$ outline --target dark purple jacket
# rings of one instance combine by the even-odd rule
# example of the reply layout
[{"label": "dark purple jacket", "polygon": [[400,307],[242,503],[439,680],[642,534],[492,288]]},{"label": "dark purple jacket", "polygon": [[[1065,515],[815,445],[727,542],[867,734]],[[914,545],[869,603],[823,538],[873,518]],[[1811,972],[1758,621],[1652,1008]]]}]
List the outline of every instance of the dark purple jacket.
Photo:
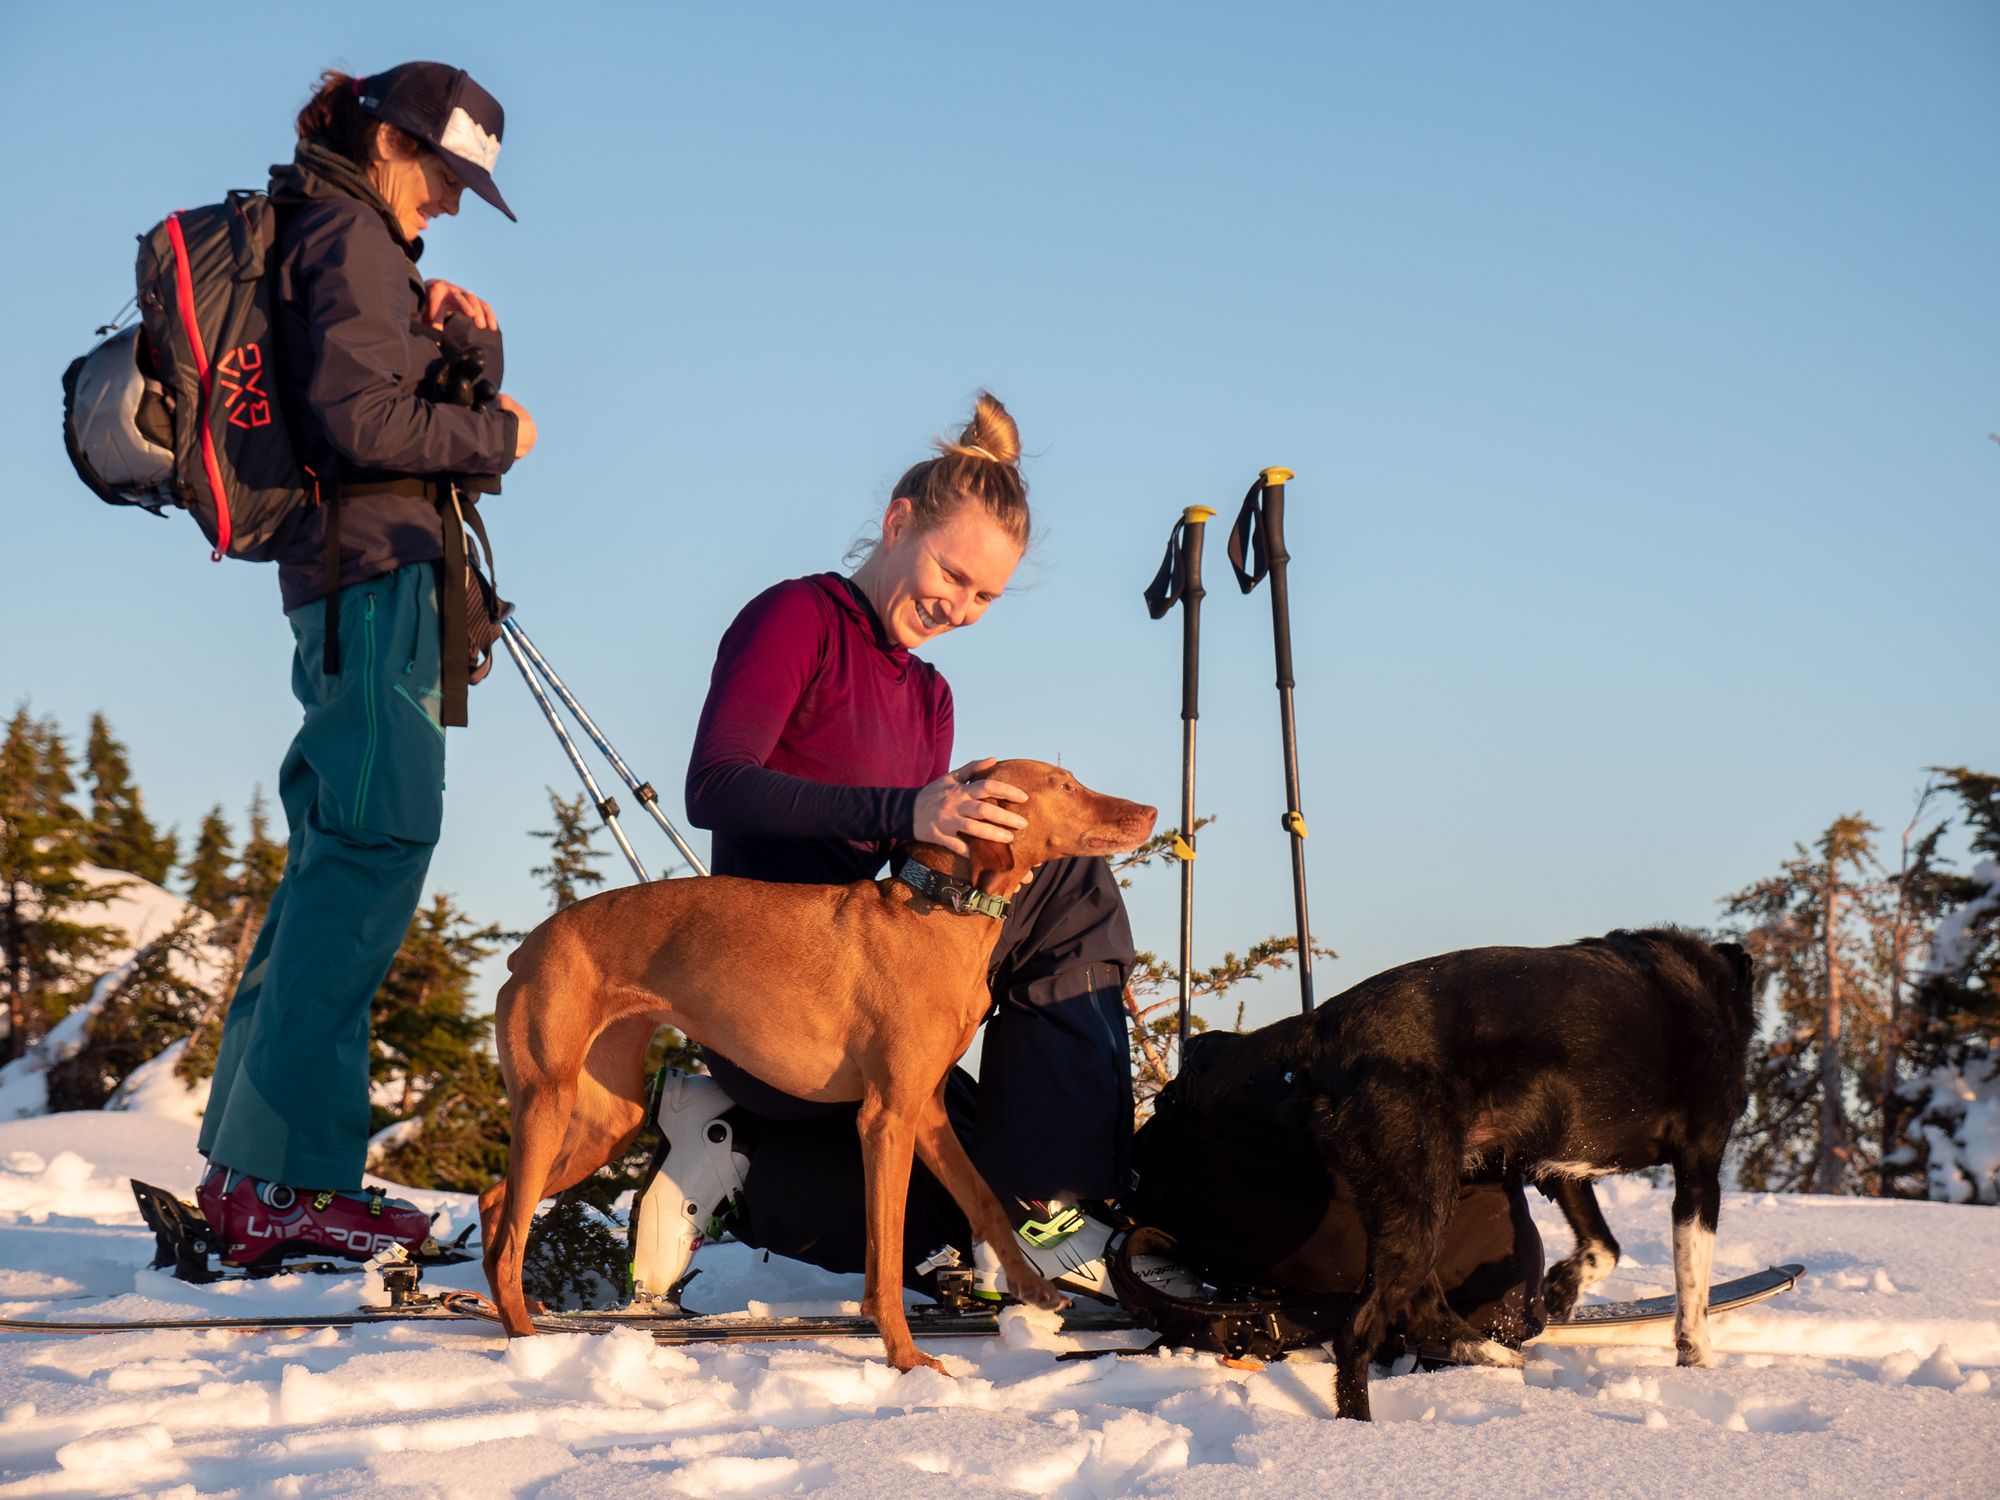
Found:
[{"label": "dark purple jacket", "polygon": [[711,866],[715,873],[791,882],[845,883],[875,876],[894,845],[911,839],[917,792],[948,770],[954,727],[950,688],[935,668],[888,640],[866,599],[844,577],[822,574],[777,584],[745,605],[721,641],[690,761],[685,801],[691,822],[713,831]]},{"label": "dark purple jacket", "polygon": [[[322,474],[333,460],[344,487],[391,479],[501,475],[513,460],[518,419],[496,408],[481,411],[433,402],[418,394],[418,387],[442,359],[438,337],[422,321],[421,242],[404,241],[390,212],[359,169],[319,149],[303,145],[294,164],[273,168],[270,192],[281,213],[273,252],[280,386],[300,459]],[[340,515],[342,586],[443,556],[440,520],[433,504],[421,496],[373,494],[343,500]],[[326,593],[323,510],[303,511],[278,552],[280,587],[288,612]],[[455,319],[452,336],[486,348],[488,377],[498,386],[503,370],[499,333],[477,333]]]}]

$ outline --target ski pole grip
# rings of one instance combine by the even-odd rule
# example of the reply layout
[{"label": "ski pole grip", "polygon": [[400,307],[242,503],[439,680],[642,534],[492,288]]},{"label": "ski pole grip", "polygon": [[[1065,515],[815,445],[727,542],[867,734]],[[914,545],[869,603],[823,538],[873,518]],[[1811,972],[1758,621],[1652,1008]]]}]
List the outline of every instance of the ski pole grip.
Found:
[{"label": "ski pole grip", "polygon": [[1185,508],[1182,518],[1182,543],[1180,549],[1180,586],[1178,593],[1184,600],[1197,601],[1205,596],[1201,575],[1202,556],[1206,522],[1216,514],[1211,507],[1191,505]]},{"label": "ski pole grip", "polygon": [[1275,630],[1276,683],[1279,688],[1287,690],[1294,686],[1294,678],[1289,620],[1287,564],[1289,560],[1284,534],[1284,517],[1286,486],[1294,472],[1280,467],[1264,469],[1260,477],[1263,492],[1260,516],[1260,536],[1261,548],[1272,578],[1274,621],[1281,622]]},{"label": "ski pole grip", "polygon": [[1286,484],[1296,475],[1291,471],[1278,466],[1262,470],[1263,501],[1261,517],[1264,549],[1268,563],[1288,561],[1283,525]]},{"label": "ski pole grip", "polygon": [[1184,510],[1180,526],[1179,571],[1180,575],[1178,592],[1184,620],[1183,720],[1190,722],[1198,718],[1199,631],[1200,602],[1206,593],[1200,576],[1206,522],[1216,513],[1212,508],[1192,504]]}]

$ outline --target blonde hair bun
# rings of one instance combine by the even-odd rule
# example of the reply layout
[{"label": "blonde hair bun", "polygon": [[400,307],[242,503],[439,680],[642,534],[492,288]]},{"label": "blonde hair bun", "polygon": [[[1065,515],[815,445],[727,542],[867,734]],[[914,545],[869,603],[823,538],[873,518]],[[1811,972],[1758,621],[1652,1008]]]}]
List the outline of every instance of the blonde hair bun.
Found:
[{"label": "blonde hair bun", "polygon": [[1025,481],[1019,471],[1020,439],[1016,424],[1003,403],[986,390],[977,392],[974,413],[955,441],[939,438],[933,445],[938,456],[915,463],[896,484],[894,496],[909,498],[919,530],[929,530],[960,504],[976,504],[1016,542],[1025,549],[1032,529]]},{"label": "blonde hair bun", "polygon": [[977,392],[974,414],[955,442],[939,440],[935,446],[944,455],[959,454],[1010,466],[1018,463],[1020,451],[1018,427],[1002,402],[986,390]]}]

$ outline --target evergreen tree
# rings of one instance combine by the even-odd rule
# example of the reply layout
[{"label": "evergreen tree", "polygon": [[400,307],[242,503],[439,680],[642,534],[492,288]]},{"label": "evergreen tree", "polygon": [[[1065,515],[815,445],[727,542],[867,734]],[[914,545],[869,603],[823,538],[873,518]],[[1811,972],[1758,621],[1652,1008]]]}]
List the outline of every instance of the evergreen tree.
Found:
[{"label": "evergreen tree", "polygon": [[126,747],[113,736],[102,712],[91,716],[84,763],[90,786],[90,811],[87,834],[90,861],[102,868],[135,875],[162,886],[177,857],[175,835],[157,833],[143,809],[141,791],[133,784]]},{"label": "evergreen tree", "polygon": [[204,921],[199,913],[191,912],[139,952],[127,973],[89,1019],[80,1048],[50,1068],[47,1079],[49,1110],[100,1109],[125,1079],[140,1065],[154,1058],[173,1043],[189,1035],[212,1001],[209,992],[192,973],[202,943],[196,930]]},{"label": "evergreen tree", "polygon": [[[504,1087],[497,1062],[486,1047],[469,1048],[459,1066],[449,1077],[435,1080],[408,1123],[413,1127],[405,1137],[370,1157],[370,1169],[408,1186],[478,1193],[505,1175],[507,1161],[509,1116]],[[374,1110],[378,1120],[386,1111]]]},{"label": "evergreen tree", "polygon": [[[215,883],[213,863],[204,863],[203,886],[216,906],[205,908],[218,919],[213,941],[230,952],[225,977],[196,1026],[176,1071],[191,1084],[212,1073],[224,1019],[267,914],[284,870],[287,848],[269,837],[268,817],[261,787],[256,787],[247,811],[248,834],[238,860],[235,876],[223,884]],[[227,834],[217,807],[205,818],[196,857],[213,830],[220,849],[226,850]]]},{"label": "evergreen tree", "polygon": [[604,855],[594,847],[594,831],[585,824],[587,800],[582,792],[566,800],[546,786],[555,828],[533,831],[533,836],[551,841],[550,863],[530,870],[552,897],[554,910],[561,910],[579,900],[583,888],[603,885],[605,879],[594,867]]},{"label": "evergreen tree", "polygon": [[1941,881],[1943,914],[1933,941],[1929,963],[1918,993],[1920,1028],[1914,1045],[1919,1062],[1930,1063],[1962,1056],[1967,1050],[2000,1045],[2000,777],[1960,768],[1939,768],[1949,791],[1958,798],[1975,863],[1969,875],[1948,875]]},{"label": "evergreen tree", "polygon": [[472,1012],[472,985],[477,964],[517,936],[493,924],[475,928],[448,895],[440,894],[418,912],[373,1004],[371,1073],[378,1100],[393,1095],[393,1105],[376,1105],[375,1127],[379,1130],[396,1121],[415,1119],[417,1129],[378,1161],[378,1169],[409,1185],[478,1192],[505,1171],[507,1115],[498,1067],[489,1048],[493,1018]]},{"label": "evergreen tree", "polygon": [[1909,1155],[1895,1146],[1908,1124],[1912,1103],[1905,1087],[1905,1073],[1913,1046],[1925,1027],[1915,990],[1941,912],[1948,900],[1951,877],[1942,865],[1939,845],[1949,823],[1941,818],[1923,827],[1944,788],[1934,775],[1920,791],[1913,813],[1903,831],[1898,867],[1875,903],[1876,917],[1872,959],[1883,977],[1886,1011],[1874,1090],[1883,1151],[1875,1177],[1876,1192],[1884,1196],[1904,1195]]},{"label": "evergreen tree", "polygon": [[261,788],[255,788],[247,812],[248,833],[239,855],[237,876],[218,939],[232,948],[236,972],[239,976],[257,937],[283,873],[287,852],[285,846],[270,837],[267,809]]},{"label": "evergreen tree", "polygon": [[1778,1016],[1777,1032],[1753,1050],[1750,1113],[1743,1133],[1738,1176],[1746,1187],[1844,1193],[1877,1158],[1870,1146],[1879,1139],[1879,1101],[1851,1087],[1854,1080],[1879,1076],[1887,998],[1879,943],[1881,886],[1872,838],[1876,828],[1856,813],[1835,819],[1810,851],[1801,845],[1778,874],[1725,899],[1725,914],[1742,925],[1742,939],[1757,961]]},{"label": "evergreen tree", "polygon": [[1922,1191],[1933,1200],[2000,1204],[2000,1153],[1993,1150],[1990,1121],[2000,1117],[2000,777],[1959,768],[1936,768],[1958,803],[1970,837],[1973,866],[1969,874],[1947,873],[1940,881],[1940,909],[1914,1002],[1908,1054],[1914,1070],[1898,1092],[1903,1111],[1902,1139],[1892,1162],[1901,1171],[1921,1174]]},{"label": "evergreen tree", "polygon": [[203,817],[193,850],[184,869],[186,895],[191,904],[219,920],[226,915],[235,894],[235,885],[230,872],[231,855],[231,832],[218,803]]},{"label": "evergreen tree", "polygon": [[7,1031],[0,1058],[15,1058],[75,1001],[73,988],[83,977],[84,966],[109,948],[115,936],[108,928],[76,920],[80,911],[112,888],[92,885],[77,871],[87,854],[82,821],[68,800],[75,789],[66,748],[54,721],[33,719],[24,704],[17,708],[0,743],[0,992],[5,995]]},{"label": "evergreen tree", "polygon": [[[1759,962],[1777,1025],[1753,1050],[1749,1114],[1739,1137],[1738,1176],[1744,1187],[1927,1194],[1959,1201],[2000,1199],[2000,1164],[1968,1142],[1982,1111],[2000,1108],[2000,817],[2000,779],[1961,768],[1935,768],[1902,835],[1897,866],[1888,871],[1876,857],[1873,827],[1855,814],[1835,820],[1810,851],[1801,846],[1779,874],[1725,900],[1726,909]],[[1940,851],[1950,822],[1934,813],[1939,797],[1956,797],[1976,863],[1968,876],[1956,873]]]}]

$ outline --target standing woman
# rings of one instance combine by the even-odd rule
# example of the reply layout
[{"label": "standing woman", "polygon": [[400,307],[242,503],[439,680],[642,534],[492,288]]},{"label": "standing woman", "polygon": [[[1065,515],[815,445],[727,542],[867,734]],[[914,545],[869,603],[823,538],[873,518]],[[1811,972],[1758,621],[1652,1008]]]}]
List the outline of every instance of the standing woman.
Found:
[{"label": "standing woman", "polygon": [[197,1196],[229,1263],[246,1264],[302,1251],[365,1258],[392,1243],[421,1246],[429,1221],[415,1205],[361,1190],[369,1119],[370,1003],[407,931],[441,827],[445,748],[439,585],[446,540],[439,505],[446,479],[500,476],[535,444],[535,423],[506,395],[476,410],[426,396],[451,352],[477,348],[496,388],[502,377],[500,335],[490,306],[458,287],[418,275],[423,233],[434,219],[455,215],[467,186],[513,219],[491,176],[505,122],[499,103],[460,69],[415,61],[360,79],[329,70],[298,118],[296,157],[270,178],[279,227],[272,251],[280,389],[300,457],[331,501],[301,513],[279,556],[279,589],[296,644],[291,683],[305,716],[280,770],[280,794],[290,828],[286,867],[228,1012],[199,1146],[211,1163]]},{"label": "standing woman", "polygon": [[[940,673],[913,653],[949,631],[974,625],[1004,590],[1029,541],[1030,519],[1015,424],[999,401],[982,392],[969,426],[902,477],[880,522],[880,539],[851,578],[828,572],[777,584],[748,603],[722,639],[690,763],[686,799],[690,820],[713,831],[713,872],[776,881],[845,883],[876,877],[895,848],[917,839],[966,854],[968,837],[1012,841],[1024,792],[981,775],[991,759],[952,769],[953,697]],[[975,1103],[961,1074],[954,1118],[994,1191],[1018,1203],[1024,1253],[1067,1289],[1101,1293],[1107,1223],[1078,1207],[1125,1190],[1133,1108],[1122,987],[1133,960],[1132,936],[1116,883],[1103,858],[1051,862],[1011,905],[995,955],[994,996]],[[741,1208],[731,1227],[747,1242],[844,1272],[863,1268],[861,1164],[851,1105],[815,1104],[786,1095],[710,1051],[711,1078],[669,1077],[658,1107],[665,1153],[635,1215],[633,1280],[651,1294],[668,1292],[719,1215]],[[919,1167],[909,1208],[906,1280],[943,1244],[969,1250],[963,1218]],[[985,1291],[997,1295],[997,1263],[981,1258]]]}]

